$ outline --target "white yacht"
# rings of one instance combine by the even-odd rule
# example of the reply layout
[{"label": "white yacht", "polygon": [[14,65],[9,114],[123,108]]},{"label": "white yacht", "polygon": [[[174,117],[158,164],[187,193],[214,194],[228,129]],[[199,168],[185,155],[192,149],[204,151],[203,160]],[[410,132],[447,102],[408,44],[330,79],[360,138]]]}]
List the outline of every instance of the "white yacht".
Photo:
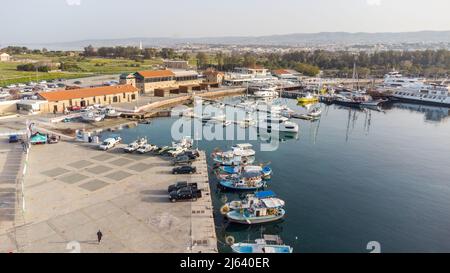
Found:
[{"label": "white yacht", "polygon": [[450,98],[449,89],[447,85],[441,84],[422,84],[424,85],[413,88],[411,87],[403,88],[399,89],[393,93],[392,97],[398,100],[408,102],[414,102],[423,104],[427,104],[443,106],[450,107]]},{"label": "white yacht", "polygon": [[253,89],[253,97],[258,98],[277,98],[279,95],[277,91],[276,90],[276,86],[264,85],[266,86],[258,86],[258,87]]},{"label": "white yacht", "polygon": [[422,79],[416,78],[409,78],[404,76],[397,71],[393,70],[395,71],[390,72],[384,76],[384,80],[383,84],[379,87],[381,91],[385,91],[383,92],[389,91],[393,92],[399,89],[404,88],[416,88],[420,87],[424,85],[424,81]]}]

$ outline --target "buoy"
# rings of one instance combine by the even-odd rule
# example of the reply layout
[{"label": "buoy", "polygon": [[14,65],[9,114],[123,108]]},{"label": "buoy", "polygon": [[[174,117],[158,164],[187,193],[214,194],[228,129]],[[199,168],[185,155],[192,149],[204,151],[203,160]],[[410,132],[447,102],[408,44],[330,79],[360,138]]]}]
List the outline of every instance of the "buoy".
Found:
[{"label": "buoy", "polygon": [[220,211],[222,215],[226,215],[230,210],[228,206],[229,205],[225,205],[221,207]]},{"label": "buoy", "polygon": [[234,237],[230,235],[231,236],[227,236],[225,239],[225,242],[229,245],[233,245],[235,243],[235,239]]}]

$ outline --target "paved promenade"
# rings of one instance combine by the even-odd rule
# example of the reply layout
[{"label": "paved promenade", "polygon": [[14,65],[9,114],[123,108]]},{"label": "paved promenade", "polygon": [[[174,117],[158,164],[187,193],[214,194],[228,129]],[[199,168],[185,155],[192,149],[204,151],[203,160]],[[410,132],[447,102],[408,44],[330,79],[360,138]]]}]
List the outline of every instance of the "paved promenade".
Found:
[{"label": "paved promenade", "polygon": [[[191,175],[172,175],[169,159],[151,155],[124,154],[119,148],[108,152],[99,151],[92,145],[64,142],[53,145],[32,146],[24,187],[25,203],[24,221],[14,229],[8,229],[0,234],[0,252],[69,252],[73,251],[88,252],[216,252],[217,248],[207,174],[207,170],[204,156],[194,164],[199,168],[199,174]],[[178,181],[197,181],[205,191],[205,197],[195,202],[170,203],[167,196],[167,186]],[[98,245],[96,233],[99,229],[103,232],[103,241]]]}]

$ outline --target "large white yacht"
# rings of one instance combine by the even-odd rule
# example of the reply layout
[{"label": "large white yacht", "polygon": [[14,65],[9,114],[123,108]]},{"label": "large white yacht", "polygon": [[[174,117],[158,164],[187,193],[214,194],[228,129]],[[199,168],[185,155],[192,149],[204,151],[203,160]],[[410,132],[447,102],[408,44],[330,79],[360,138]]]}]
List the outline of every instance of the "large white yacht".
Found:
[{"label": "large white yacht", "polygon": [[447,85],[441,84],[422,84],[424,85],[413,87],[406,87],[399,89],[392,94],[392,97],[400,101],[413,102],[424,104],[436,105],[450,107],[450,98],[449,89]]},{"label": "large white yacht", "polygon": [[405,77],[397,71],[393,70],[395,71],[390,72],[384,76],[384,81],[382,85],[380,86],[380,90],[385,92],[388,91],[393,92],[399,89],[404,88],[416,88],[420,87],[424,85],[424,81],[422,79],[416,78],[411,78]]}]

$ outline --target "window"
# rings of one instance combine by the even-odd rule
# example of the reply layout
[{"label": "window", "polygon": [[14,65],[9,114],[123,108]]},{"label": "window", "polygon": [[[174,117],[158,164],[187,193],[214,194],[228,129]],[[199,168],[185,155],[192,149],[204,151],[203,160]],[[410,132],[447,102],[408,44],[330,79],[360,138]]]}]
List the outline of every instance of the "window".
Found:
[{"label": "window", "polygon": [[136,95],[134,94],[132,94],[131,97],[132,100],[135,100],[136,99]]},{"label": "window", "polygon": [[107,96],[105,94],[104,98],[104,102],[108,101],[107,100]]},{"label": "window", "polygon": [[126,93],[123,93],[123,98],[126,98]]}]

